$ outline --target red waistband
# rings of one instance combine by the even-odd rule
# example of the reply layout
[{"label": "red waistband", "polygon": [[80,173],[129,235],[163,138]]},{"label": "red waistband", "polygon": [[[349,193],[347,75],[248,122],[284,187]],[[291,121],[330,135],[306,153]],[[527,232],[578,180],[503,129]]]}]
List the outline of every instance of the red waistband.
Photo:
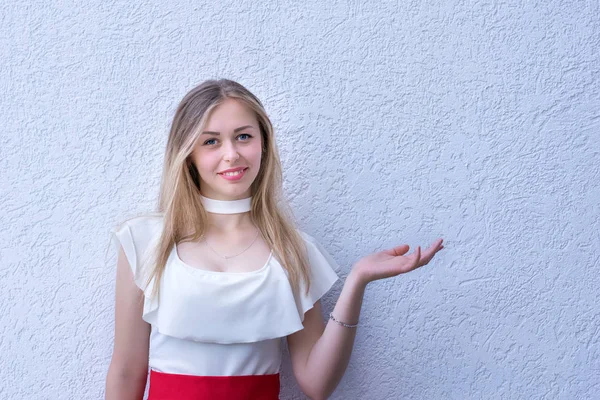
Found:
[{"label": "red waistband", "polygon": [[226,400],[230,399],[241,400],[279,400],[280,385],[279,374],[232,376],[200,376],[176,374],[159,372],[151,369],[150,375],[149,400],[190,400],[221,399]]}]

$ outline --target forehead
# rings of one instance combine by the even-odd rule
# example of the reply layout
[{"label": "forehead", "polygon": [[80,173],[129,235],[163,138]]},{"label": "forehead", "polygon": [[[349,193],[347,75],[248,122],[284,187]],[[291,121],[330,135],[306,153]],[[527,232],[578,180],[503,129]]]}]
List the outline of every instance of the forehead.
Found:
[{"label": "forehead", "polygon": [[233,99],[228,99],[219,105],[210,113],[205,129],[208,130],[221,132],[221,130],[230,131],[242,125],[252,125],[256,127],[258,125],[256,117],[253,111],[251,110],[240,101]]}]

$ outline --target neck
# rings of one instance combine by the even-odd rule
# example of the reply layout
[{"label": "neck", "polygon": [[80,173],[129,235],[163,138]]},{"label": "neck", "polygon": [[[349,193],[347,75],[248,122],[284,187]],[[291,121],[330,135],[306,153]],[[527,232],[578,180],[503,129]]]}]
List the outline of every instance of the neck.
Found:
[{"label": "neck", "polygon": [[208,213],[209,232],[220,233],[229,233],[241,231],[253,226],[250,217],[250,212],[241,214],[225,215],[214,214]]}]

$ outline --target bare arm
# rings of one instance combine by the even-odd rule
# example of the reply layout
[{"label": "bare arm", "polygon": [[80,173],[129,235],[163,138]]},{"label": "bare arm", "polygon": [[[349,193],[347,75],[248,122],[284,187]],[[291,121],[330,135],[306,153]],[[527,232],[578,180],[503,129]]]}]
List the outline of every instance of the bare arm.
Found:
[{"label": "bare arm", "polygon": [[[325,329],[321,314],[320,302],[317,302],[314,308],[306,312],[303,329],[287,337],[294,374],[301,388],[307,396],[314,400],[327,399],[338,385],[347,367],[353,348],[357,327],[347,328],[329,319]],[[422,254],[419,246],[415,252],[408,256],[404,256],[409,249],[409,245],[402,245],[367,256],[355,264],[347,278],[339,298],[332,313],[336,319],[347,324],[357,324],[360,313],[365,290],[368,283],[380,279],[396,276],[427,264],[438,251],[443,248],[441,239],[439,239]]]},{"label": "bare arm", "polygon": [[116,279],[114,349],[106,380],[106,400],[135,400],[142,399],[144,394],[147,380],[149,345],[150,325],[142,319],[143,305],[143,291],[135,284],[132,270],[121,247],[118,255]]},{"label": "bare arm", "polygon": [[[322,318],[320,301],[317,301],[314,308],[306,312],[304,322],[305,328],[287,337],[293,369],[299,385],[305,394],[313,400],[326,399],[334,391],[345,372],[352,352],[357,328],[346,328],[331,320],[325,325]],[[350,274],[345,283],[332,314],[339,320],[349,324],[354,324],[358,321],[366,284],[362,284]]]}]

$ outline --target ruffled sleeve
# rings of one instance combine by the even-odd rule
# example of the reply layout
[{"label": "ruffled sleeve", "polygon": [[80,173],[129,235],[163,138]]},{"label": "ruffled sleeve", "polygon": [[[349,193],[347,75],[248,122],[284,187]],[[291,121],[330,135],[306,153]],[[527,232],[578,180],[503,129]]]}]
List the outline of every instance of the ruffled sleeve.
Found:
[{"label": "ruffled sleeve", "polygon": [[332,288],[333,285],[339,278],[336,272],[341,269],[335,260],[317,240],[305,232],[298,230],[303,239],[307,249],[308,256],[308,260],[311,270],[311,280],[308,294],[306,294],[305,286],[304,282],[301,282],[300,291],[295,300],[301,321],[303,321],[305,312],[312,308],[317,301]]},{"label": "ruffled sleeve", "polygon": [[150,301],[149,297],[154,285],[154,281],[151,281],[149,285],[145,288],[145,274],[150,271],[146,266],[145,262],[151,254],[152,246],[155,245],[161,232],[162,217],[159,215],[146,216],[136,217],[126,221],[116,228],[110,230],[111,240],[117,252],[122,245],[122,247],[128,262],[133,273],[134,281],[138,287],[144,291],[145,299],[143,314],[142,316],[145,321],[151,323],[158,307],[157,300]]},{"label": "ruffled sleeve", "polygon": [[125,222],[111,231],[111,239],[116,250],[119,251],[119,247],[122,246],[127,260],[132,271],[136,283],[140,288],[138,272],[137,252],[130,226],[128,222]]}]

